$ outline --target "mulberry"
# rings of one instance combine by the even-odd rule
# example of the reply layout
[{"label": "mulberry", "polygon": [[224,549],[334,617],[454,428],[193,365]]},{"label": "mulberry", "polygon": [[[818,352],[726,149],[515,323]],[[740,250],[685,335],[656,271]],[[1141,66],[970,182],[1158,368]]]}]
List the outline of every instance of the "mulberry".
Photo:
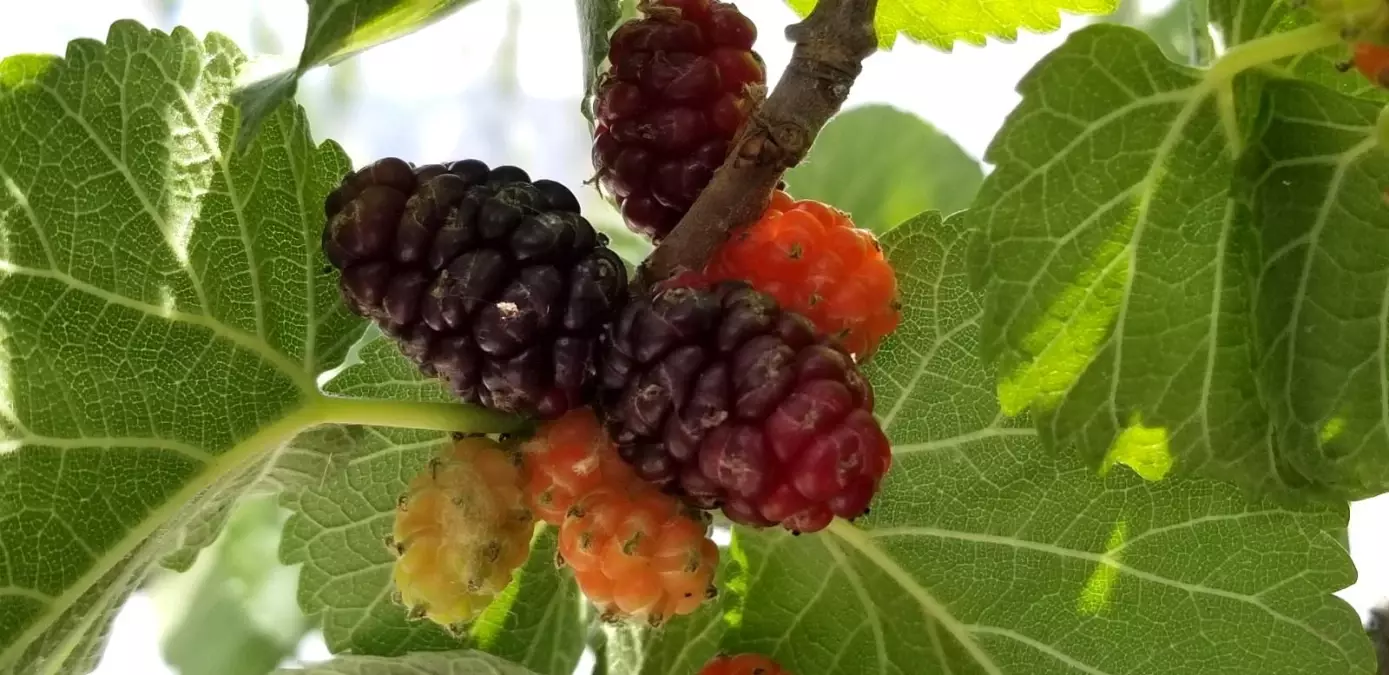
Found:
[{"label": "mulberry", "polygon": [[542,425],[531,439],[521,446],[527,503],[537,517],[551,525],[560,526],[571,506],[589,493],[603,486],[624,490],[636,480],[631,470],[617,455],[616,450],[589,407],[571,411],[560,418]]},{"label": "mulberry", "polygon": [[593,160],[602,186],[619,207],[629,228],[659,242],[686,212],[728,154],[731,141],[747,119],[765,87],[765,66],[752,48],[757,35],[755,25],[731,4],[708,0],[655,0],[639,5],[645,15],[621,25],[611,36],[609,51],[610,70],[602,75],[596,94]]},{"label": "mulberry", "polygon": [[808,318],[780,309],[772,298],[739,282],[723,282],[708,290],[684,287],[660,289],[653,297],[632,301],[609,329],[601,357],[600,394],[606,425],[622,456],[641,478],[703,509],[720,508],[733,521],[760,528],[778,523],[796,533],[824,529],[835,516],[854,518],[866,511],[891,463],[890,444],[872,414],[873,389],[840,345],[817,333]]},{"label": "mulberry", "polygon": [[600,329],[625,299],[627,280],[624,264],[580,214],[574,194],[554,181],[532,181],[523,170],[506,165],[492,169],[476,159],[414,167],[402,160],[388,157],[348,175],[325,202],[324,250],[330,263],[341,272],[340,287],[345,301],[356,313],[374,320],[427,375],[444,378],[461,399],[504,412],[553,418],[586,402],[594,375],[593,354]]},{"label": "mulberry", "polygon": [[464,439],[447,448],[410,482],[407,493],[401,497],[388,545],[397,555],[392,574],[399,602],[409,608],[412,617],[425,617],[443,626],[454,627],[470,622],[509,584],[515,570],[528,559],[534,521],[523,500],[519,473],[511,457],[495,442],[481,437]]},{"label": "mulberry", "polygon": [[790,675],[790,673],[781,667],[778,663],[767,657],[757,654],[746,653],[735,655],[720,655],[711,660],[699,671],[698,675]]},{"label": "mulberry", "polygon": [[563,563],[572,569],[581,590],[608,620],[641,619],[656,627],[675,616],[692,613],[706,600],[717,595],[713,582],[720,552],[708,535],[708,521],[685,512],[677,499],[638,483],[633,489],[623,490],[603,487],[588,494],[571,508],[560,529],[559,548]]},{"label": "mulberry", "polygon": [[834,336],[858,360],[870,356],[884,337],[896,329],[901,320],[896,276],[872,232],[856,227],[848,215],[825,204],[810,200],[795,201],[783,191],[774,192],[770,205],[758,221],[734,233],[728,242],[719,248],[703,274],[696,278],[706,281],[741,280],[776,299],[783,308],[807,316],[820,331]]}]

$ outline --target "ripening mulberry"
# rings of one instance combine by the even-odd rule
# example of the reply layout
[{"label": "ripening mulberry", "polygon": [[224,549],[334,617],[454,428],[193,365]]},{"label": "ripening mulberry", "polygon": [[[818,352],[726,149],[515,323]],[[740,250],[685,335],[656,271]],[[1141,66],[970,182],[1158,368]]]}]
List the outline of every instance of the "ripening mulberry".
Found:
[{"label": "ripening mulberry", "polygon": [[689,278],[705,281],[742,280],[777,300],[784,309],[804,315],[814,323],[818,330],[839,340],[850,353],[861,360],[872,354],[882,339],[896,329],[901,320],[896,276],[872,232],[856,227],[848,215],[825,204],[810,200],[795,201],[783,191],[774,192],[770,205],[758,221],[734,233],[718,250],[702,275]]},{"label": "ripening mulberry", "polygon": [[610,70],[602,75],[596,94],[593,160],[602,187],[619,207],[629,228],[658,241],[665,236],[689,208],[727,156],[731,142],[748,117],[765,89],[765,66],[752,47],[757,36],[754,24],[731,4],[712,0],[654,0],[638,5],[644,15],[620,26],[611,36],[609,52]]},{"label": "ripening mulberry", "polygon": [[891,463],[890,444],[873,416],[873,389],[840,344],[818,333],[806,317],[780,309],[774,299],[740,282],[723,282],[708,290],[688,287],[663,288],[651,297],[632,301],[608,330],[601,361],[600,396],[606,424],[622,458],[644,479],[702,509],[721,508],[732,521],[752,526],[781,525],[794,532],[812,532],[825,528],[835,516],[853,519],[866,511]]},{"label": "ripening mulberry", "polygon": [[627,281],[623,264],[579,212],[578,202],[568,189],[550,180],[532,181],[523,170],[506,165],[492,169],[476,159],[412,168],[406,161],[387,157],[348,175],[327,200],[323,247],[329,261],[341,272],[340,289],[350,309],[375,321],[427,375],[444,378],[459,397],[503,412],[552,418],[587,402],[594,371],[593,354],[601,328],[625,298]]},{"label": "ripening mulberry", "polygon": [[571,507],[590,492],[604,486],[624,490],[636,479],[630,468],[617,455],[616,450],[597,420],[591,408],[574,409],[559,418],[541,425],[534,436],[521,446],[526,497],[529,506],[536,517],[554,526],[561,525]]},{"label": "ripening mulberry", "polygon": [[692,613],[706,600],[717,595],[713,582],[719,554],[717,546],[708,537],[708,520],[687,512],[676,499],[637,482],[628,489],[601,487],[587,495],[571,508],[559,531],[559,550],[563,563],[572,569],[580,589],[608,620],[637,619],[658,627],[672,617]]},{"label": "ripening mulberry", "polygon": [[388,545],[398,556],[392,572],[398,601],[409,608],[412,617],[426,617],[442,626],[455,627],[472,621],[511,580],[514,571],[528,559],[534,519],[524,503],[519,472],[512,458],[496,442],[478,436],[457,441],[437,456],[410,482],[407,493],[401,497]]},{"label": "ripening mulberry", "polygon": [[1353,67],[1370,82],[1380,87],[1389,88],[1389,47],[1371,42],[1360,42],[1355,45],[1352,59],[1341,67],[1347,70]]},{"label": "ripening mulberry", "polygon": [[746,653],[735,655],[719,655],[712,659],[701,669],[697,675],[790,675],[790,673],[770,658],[757,654]]}]

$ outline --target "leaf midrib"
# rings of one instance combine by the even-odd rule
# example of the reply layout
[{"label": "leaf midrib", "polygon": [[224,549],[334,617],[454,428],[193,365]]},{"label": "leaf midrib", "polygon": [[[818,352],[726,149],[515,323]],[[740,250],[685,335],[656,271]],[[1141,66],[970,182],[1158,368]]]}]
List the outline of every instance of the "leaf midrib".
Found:
[{"label": "leaf midrib", "polygon": [[138,548],[200,493],[212,486],[225,475],[251,458],[288,442],[304,429],[322,421],[325,412],[311,401],[288,413],[275,422],[262,428],[209,463],[205,469],[125,532],[124,536],[97,558],[86,572],[51,601],[43,613],[0,652],[0,667],[10,667],[31,643],[49,629],[57,619],[108,572]]}]

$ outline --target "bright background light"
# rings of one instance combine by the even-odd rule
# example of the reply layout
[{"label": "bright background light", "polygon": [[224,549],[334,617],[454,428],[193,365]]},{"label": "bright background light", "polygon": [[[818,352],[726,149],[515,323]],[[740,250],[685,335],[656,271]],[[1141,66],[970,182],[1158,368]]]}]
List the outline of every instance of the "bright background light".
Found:
[{"label": "bright background light", "polygon": [[[576,188],[590,176],[587,129],[578,111],[582,88],[580,49],[573,0],[482,0],[428,29],[375,49],[333,68],[311,71],[300,87],[299,101],[304,104],[318,139],[337,139],[357,164],[387,154],[422,162],[475,156],[491,163],[513,163]],[[892,51],[872,55],[847,104],[884,103],[915,113],[957,141],[971,155],[981,160],[992,137],[1019,99],[1013,87],[1034,62],[1091,20],[1066,16],[1059,31],[1045,35],[1023,34],[1015,44],[992,43],[986,48],[960,46],[949,54],[900,40]],[[166,31],[180,24],[201,35],[213,30],[228,35],[252,55],[293,60],[302,42],[307,3],[289,0],[0,0],[0,56],[23,52],[62,53],[68,40],[81,37],[103,39],[111,22],[125,17]],[[118,615],[98,674],[173,674],[161,655],[160,640],[177,612],[161,608],[159,587],[135,594]],[[1360,581],[1339,594],[1365,615],[1371,606],[1389,597],[1389,496],[1352,505],[1351,552],[1361,572]],[[762,29],[757,46],[774,81],[792,52],[779,29],[796,18],[780,0],[744,0],[738,4]],[[310,631],[288,663],[307,663],[330,658],[320,634]],[[591,190],[583,190],[585,211],[596,220],[616,216]],[[1171,0],[1137,0],[1136,15],[1153,16],[1167,9]]]}]

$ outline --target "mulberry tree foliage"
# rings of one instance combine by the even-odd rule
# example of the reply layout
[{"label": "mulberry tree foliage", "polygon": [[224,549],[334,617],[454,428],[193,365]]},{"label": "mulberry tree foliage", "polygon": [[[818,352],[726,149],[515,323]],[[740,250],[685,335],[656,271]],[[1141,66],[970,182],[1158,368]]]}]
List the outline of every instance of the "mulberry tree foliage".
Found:
[{"label": "mulberry tree foliage", "polygon": [[[1201,65],[1174,62],[1144,32],[1112,23],[1079,29],[1019,82],[1020,101],[987,152],[988,175],[947,136],[907,113],[880,106],[846,110],[824,129],[807,162],[785,175],[791,193],[846,208],[877,234],[900,284],[902,325],[864,365],[895,460],[868,515],[804,535],[734,525],[716,576],[719,597],[661,627],[604,624],[556,558],[557,528],[537,525],[529,559],[474,623],[449,629],[414,619],[393,597],[390,534],[403,489],[457,433],[528,434],[532,422],[465,405],[342,305],[337,276],[321,252],[325,198],[362,159],[312,134],[292,97],[298,77],[451,16],[468,1],[310,0],[300,59],[271,78],[247,80],[249,59],[225,37],[115,22],[103,40],[75,39],[62,55],[0,54],[0,674],[87,672],[96,666],[116,611],[158,566],[190,570],[244,496],[275,495],[287,514],[277,557],[297,574],[297,603],[336,656],[303,672],[571,675],[589,648],[603,674],[694,675],[716,653],[761,652],[800,675],[841,673],[1027,675],[1374,673],[1375,653],[1353,610],[1333,595],[1357,579],[1344,544],[1348,502],[1389,491],[1389,205],[1389,160],[1379,138],[1385,89],[1335,65],[1349,53],[1338,24],[1272,0],[1215,0],[1192,16],[1220,33],[1226,50]],[[879,0],[875,31],[883,49],[900,35],[939,47],[1056,28],[1061,12],[1108,13],[1109,2]],[[577,0],[573,66],[592,93],[614,26],[634,8],[617,0]]]}]

